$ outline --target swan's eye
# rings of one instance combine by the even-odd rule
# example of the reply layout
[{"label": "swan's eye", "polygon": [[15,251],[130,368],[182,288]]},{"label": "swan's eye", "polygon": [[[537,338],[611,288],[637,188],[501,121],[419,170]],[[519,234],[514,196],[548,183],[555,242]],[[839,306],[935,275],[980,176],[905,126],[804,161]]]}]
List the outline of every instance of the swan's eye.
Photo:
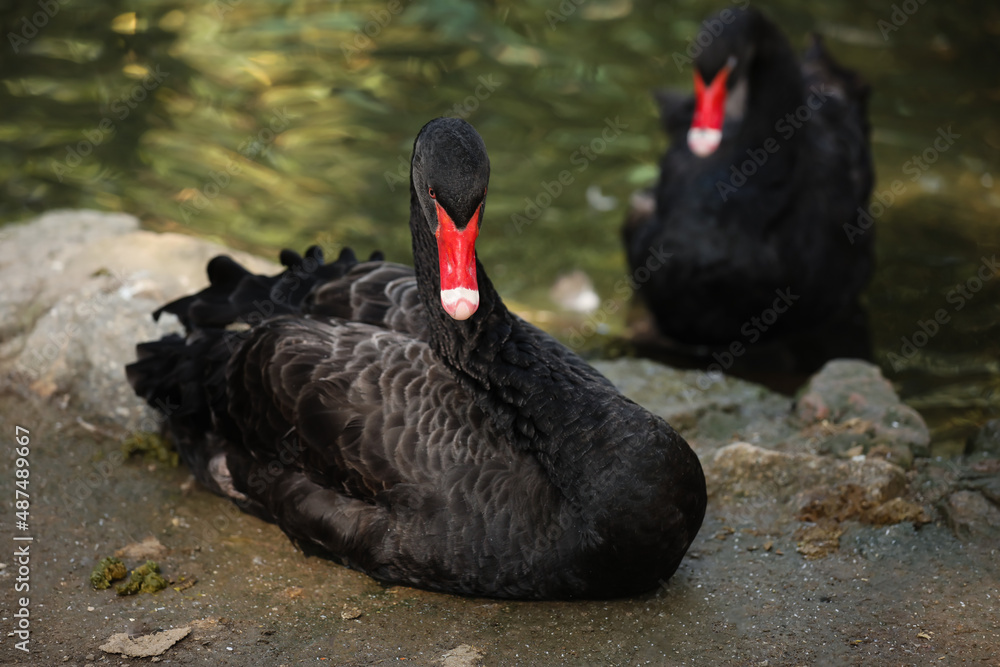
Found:
[{"label": "swan's eye", "polygon": [[436,193],[434,189],[430,187],[428,188],[428,192],[429,196],[433,199],[436,199]]}]

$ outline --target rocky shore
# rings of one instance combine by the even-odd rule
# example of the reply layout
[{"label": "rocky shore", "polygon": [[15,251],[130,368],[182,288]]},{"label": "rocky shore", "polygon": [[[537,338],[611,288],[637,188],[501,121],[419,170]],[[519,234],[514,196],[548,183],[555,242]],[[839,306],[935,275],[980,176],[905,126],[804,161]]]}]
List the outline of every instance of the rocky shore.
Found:
[{"label": "rocky shore", "polygon": [[[179,664],[288,665],[323,659],[330,664],[379,665],[402,660],[421,665],[662,664],[794,665],[799,664],[1000,664],[1000,423],[987,423],[961,459],[931,460],[929,431],[919,413],[904,404],[876,366],[856,360],[831,361],[792,398],[731,377],[711,378],[633,358],[594,364],[630,397],[670,421],[695,448],[707,473],[710,498],[705,525],[679,572],[659,590],[642,597],[608,602],[516,603],[457,598],[400,587],[384,587],[362,575],[296,550],[275,527],[242,514],[205,491],[164,457],[125,457],[121,444],[159,430],[159,418],[133,395],[123,376],[136,344],[180,327],[171,315],[154,324],[149,314],[163,302],[204,286],[206,261],[225,251],[257,272],[275,272],[276,264],[187,236],[144,232],[130,215],[58,210],[25,224],[0,228],[0,429],[9,444],[19,426],[30,434],[30,522],[23,532],[14,526],[15,467],[0,479],[0,491],[11,507],[0,522],[8,536],[31,535],[29,654],[15,648],[20,593],[14,593],[19,566],[0,555],[3,625],[0,661],[18,664],[135,664],[152,660]],[[123,598],[90,587],[87,576],[100,559],[139,543],[153,549],[170,588]],[[128,639],[165,631],[181,638],[152,657],[128,658]],[[142,548],[122,552],[130,569],[149,556]]]}]

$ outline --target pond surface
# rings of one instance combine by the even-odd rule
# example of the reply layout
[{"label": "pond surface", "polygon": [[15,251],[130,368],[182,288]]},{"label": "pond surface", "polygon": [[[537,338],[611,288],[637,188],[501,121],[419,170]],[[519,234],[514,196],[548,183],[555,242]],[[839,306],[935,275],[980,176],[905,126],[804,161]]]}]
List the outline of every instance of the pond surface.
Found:
[{"label": "pond surface", "polygon": [[[46,5],[35,0],[0,10],[6,36],[0,61],[0,221],[15,221],[58,206],[133,212],[149,227],[211,237],[230,245],[272,255],[278,247],[320,244],[331,254],[346,243],[363,253],[381,247],[389,258],[410,262],[407,180],[412,137],[429,118],[442,115],[464,116],[482,133],[491,154],[492,170],[489,205],[478,252],[502,294],[517,310],[570,341],[587,319],[560,314],[549,293],[558,276],[580,269],[604,300],[627,272],[618,233],[630,192],[653,181],[666,144],[649,91],[659,87],[690,89],[690,69],[676,65],[706,16],[727,3],[641,3],[630,0],[367,2],[137,0]],[[877,273],[867,292],[875,359],[934,427],[938,453],[955,453],[978,424],[1000,413],[1000,279],[991,258],[1000,251],[1000,80],[1000,5],[983,0],[947,4],[856,0],[821,3],[784,2],[758,3],[800,47],[811,30],[824,34],[834,56],[870,81],[876,184]],[[607,334],[622,331],[621,316],[611,316]],[[557,189],[559,173],[566,169],[573,180]]]}]

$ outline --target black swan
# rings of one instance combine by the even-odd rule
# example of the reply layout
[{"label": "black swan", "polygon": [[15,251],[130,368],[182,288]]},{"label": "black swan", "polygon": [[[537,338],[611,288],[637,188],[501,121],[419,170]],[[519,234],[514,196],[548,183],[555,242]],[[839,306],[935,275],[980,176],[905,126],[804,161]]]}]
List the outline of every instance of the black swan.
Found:
[{"label": "black swan", "polygon": [[785,36],[757,10],[727,10],[709,20],[695,44],[705,45],[694,59],[695,97],[660,93],[661,116],[672,143],[661,162],[661,176],[654,190],[636,194],[623,231],[628,260],[640,292],[662,334],[675,341],[692,345],[741,344],[821,328],[841,313],[853,309],[872,272],[873,236],[867,210],[873,179],[867,115],[868,88],[856,75],[835,63],[815,36],[800,65]]},{"label": "black swan", "polygon": [[295,542],[382,581],[459,594],[525,599],[608,598],[648,591],[673,574],[700,527],[706,507],[706,486],[700,462],[684,440],[663,420],[622,396],[605,378],[555,340],[507,310],[476,257],[475,244],[484,209],[490,167],[484,143],[470,124],[456,118],[428,122],[415,140],[411,171],[411,218],[415,268],[379,261],[358,262],[348,250],[333,264],[323,264],[320,249],[281,255],[287,271],[272,278],[252,275],[225,255],[209,263],[210,287],[161,308],[178,315],[188,333],[138,345],[138,361],[126,367],[130,384],[151,406],[169,406],[168,427],[183,459],[204,485],[263,518],[276,522]]}]

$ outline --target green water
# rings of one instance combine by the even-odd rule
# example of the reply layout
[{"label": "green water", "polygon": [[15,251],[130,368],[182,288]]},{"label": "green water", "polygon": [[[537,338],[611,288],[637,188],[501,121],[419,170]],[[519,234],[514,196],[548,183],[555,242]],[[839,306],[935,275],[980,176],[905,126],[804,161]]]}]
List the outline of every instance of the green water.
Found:
[{"label": "green water", "polygon": [[[618,231],[630,191],[653,181],[665,142],[648,90],[658,87],[690,87],[690,70],[676,65],[706,15],[728,3],[642,3],[625,0],[378,2],[137,0],[102,2],[37,0],[0,8],[4,34],[0,67],[0,220],[12,222],[58,206],[133,212],[150,228],[179,231],[268,254],[283,246],[382,248],[390,258],[409,261],[407,162],[414,135],[427,119],[458,114],[477,126],[490,151],[493,178],[479,254],[505,298],[531,318],[567,337],[587,319],[559,314],[548,293],[557,276],[579,268],[590,276],[603,299],[627,273]],[[863,73],[874,89],[871,111],[879,193],[896,193],[877,221],[878,270],[867,294],[876,359],[933,424],[937,441],[957,446],[980,422],[999,413],[1000,279],[974,282],[983,258],[1000,252],[1000,80],[1000,6],[985,0],[927,4],[890,2],[853,0],[822,3],[789,2],[757,3],[801,46],[808,31],[822,32],[840,62]],[[943,308],[942,325],[925,340],[917,332]],[[543,204],[552,199],[528,225],[513,216],[537,213],[528,200]],[[914,336],[922,344],[910,360],[902,358]],[[946,150],[934,148],[935,139],[952,128]],[[611,333],[621,329],[620,314],[609,317]],[[565,170],[572,179],[559,190],[554,185]],[[951,290],[972,280],[965,296]],[[912,161],[927,150],[925,164]]]}]

